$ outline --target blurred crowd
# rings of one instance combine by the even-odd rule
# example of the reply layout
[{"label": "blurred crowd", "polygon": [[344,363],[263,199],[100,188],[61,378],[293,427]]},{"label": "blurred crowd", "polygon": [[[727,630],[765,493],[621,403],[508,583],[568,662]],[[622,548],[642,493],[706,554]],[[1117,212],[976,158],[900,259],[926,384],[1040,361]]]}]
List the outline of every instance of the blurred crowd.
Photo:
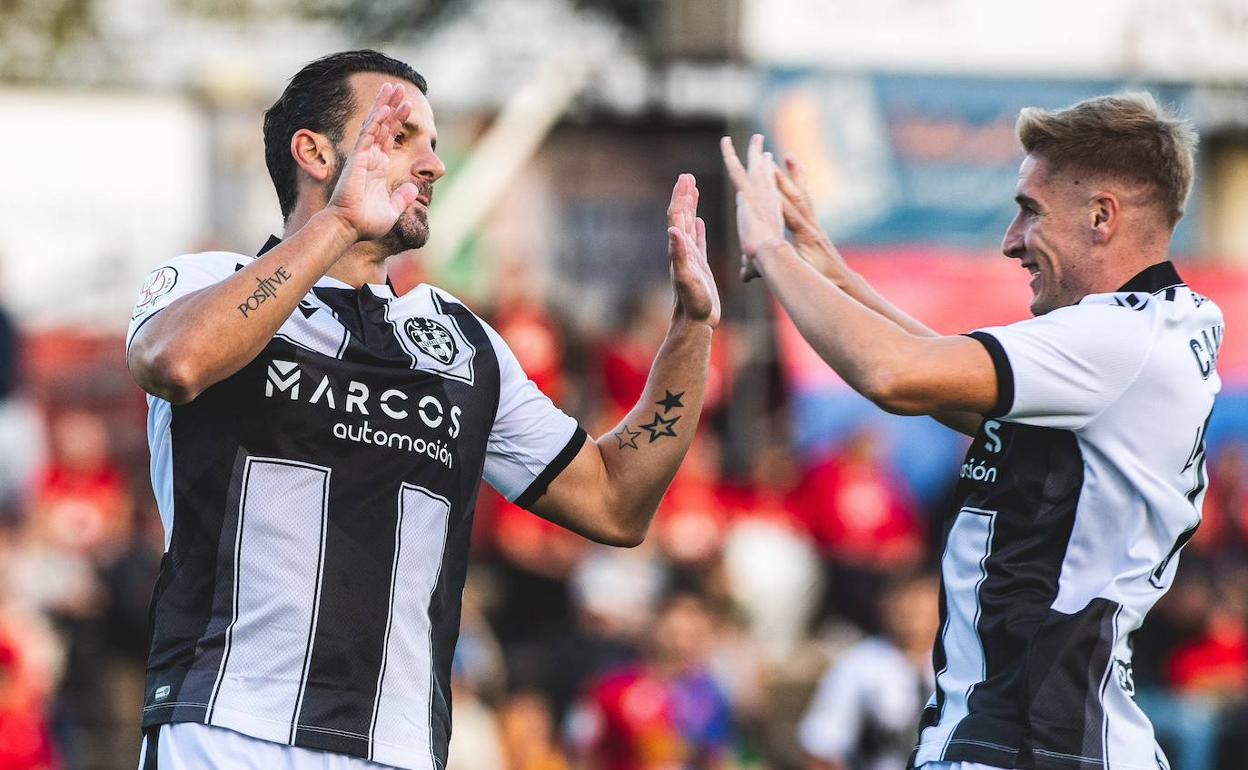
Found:
[{"label": "blurred crowd", "polygon": [[[824,457],[798,457],[781,433],[760,441],[744,471],[727,475],[724,419],[734,380],[731,328],[718,340],[704,424],[642,547],[625,550],[597,546],[526,513],[485,489],[478,507],[461,636],[454,663],[454,733],[448,770],[649,770],[760,768],[819,770],[901,770],[912,746],[918,715],[932,688],[931,645],[938,628],[937,564],[944,499],[919,500],[890,462],[890,447],[869,426],[849,433]],[[0,313],[0,770],[129,769],[136,765],[149,601],[164,542],[146,471],[141,395],[132,387],[121,410],[100,410],[89,400],[59,397],[22,376],[24,338],[8,317]],[[1211,460],[1204,524],[1185,551],[1177,582],[1135,639],[1134,686],[1176,768],[1210,770],[1241,766],[1248,730],[1248,456],[1243,447],[1226,443]],[[638,400],[671,312],[666,300],[620,308],[618,328],[582,330],[517,281],[493,300],[487,314],[539,387],[599,436]],[[125,374],[119,341],[110,348],[111,366]],[[782,397],[773,424],[784,425]]]}]

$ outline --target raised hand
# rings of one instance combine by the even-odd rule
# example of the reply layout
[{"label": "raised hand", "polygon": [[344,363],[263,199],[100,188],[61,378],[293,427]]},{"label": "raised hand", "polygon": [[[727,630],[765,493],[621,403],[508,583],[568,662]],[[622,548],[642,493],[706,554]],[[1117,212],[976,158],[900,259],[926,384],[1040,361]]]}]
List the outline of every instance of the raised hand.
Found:
[{"label": "raised hand", "polygon": [[784,222],[793,235],[794,244],[799,255],[826,277],[835,282],[839,283],[850,274],[848,266],[824,230],[820,226],[805,181],[803,170],[792,156],[785,156],[786,172],[776,169],[776,180],[782,199]]},{"label": "raised hand", "polygon": [[358,240],[379,238],[390,232],[398,218],[418,198],[419,190],[413,182],[404,182],[391,191],[388,173],[391,153],[394,147],[395,138],[411,111],[411,104],[404,102],[405,90],[401,84],[387,83],[382,85],[371,110],[362,125],[357,141],[347,156],[341,160],[344,165],[329,203],[355,230]]},{"label": "raised hand", "polygon": [[743,166],[729,137],[721,138],[721,149],[728,174],[736,189],[737,227],[742,253],[742,278],[747,281],[758,275],[753,259],[766,243],[784,239],[784,222],[781,196],[777,186],[777,169],[770,153],[763,151],[763,136],[755,133],[751,138],[747,151],[747,165]]},{"label": "raised hand", "polygon": [[707,259],[705,222],[696,214],[699,195],[694,175],[681,173],[674,187],[668,210],[668,233],[672,280],[676,295],[677,312],[687,320],[717,326],[721,316],[720,297]]}]

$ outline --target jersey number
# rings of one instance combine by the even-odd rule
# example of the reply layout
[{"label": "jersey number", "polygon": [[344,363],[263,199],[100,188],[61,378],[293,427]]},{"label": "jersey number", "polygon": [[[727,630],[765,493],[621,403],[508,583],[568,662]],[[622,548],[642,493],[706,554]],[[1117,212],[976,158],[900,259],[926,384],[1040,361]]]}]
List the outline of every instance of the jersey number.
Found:
[{"label": "jersey number", "polygon": [[1182,474],[1193,473],[1193,482],[1186,495],[1188,502],[1196,509],[1197,521],[1180,535],[1166,556],[1158,565],[1150,576],[1150,582],[1155,588],[1162,589],[1166,586],[1163,577],[1170,564],[1180,551],[1194,536],[1200,524],[1200,507],[1198,501],[1208,482],[1206,463],[1206,437],[1211,413],[1198,430],[1192,449],[1185,463]]}]

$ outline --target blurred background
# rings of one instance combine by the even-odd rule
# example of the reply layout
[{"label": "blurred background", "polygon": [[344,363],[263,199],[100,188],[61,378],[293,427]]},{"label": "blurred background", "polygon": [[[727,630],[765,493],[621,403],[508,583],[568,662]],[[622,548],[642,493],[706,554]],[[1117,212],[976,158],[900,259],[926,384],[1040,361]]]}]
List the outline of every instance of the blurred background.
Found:
[{"label": "blurred background", "polygon": [[211,248],[253,253],[282,225],[263,161],[260,116],[300,65],[327,52],[370,45],[409,62],[427,77],[449,176],[439,184],[429,247],[393,260],[399,289],[431,281],[459,295],[497,327],[541,388],[597,435],[637,399],[670,314],[663,213],[677,173],[696,173],[727,318],[717,337],[705,422],[644,546],[627,552],[594,546],[486,493],[481,497],[456,675],[451,770],[673,770],[677,768],[900,770],[931,682],[929,647],[936,628],[935,540],[965,441],[929,420],[885,416],[851,392],[811,353],[757,284],[739,284],[730,202],[715,140],[759,130],[804,163],[823,222],[855,267],[898,304],[939,331],[954,333],[1026,317],[1029,294],[1023,274],[999,253],[1021,156],[1012,129],[1021,106],[1059,107],[1091,95],[1144,87],[1193,118],[1202,136],[1196,184],[1172,253],[1188,283],[1222,305],[1230,331],[1220,358],[1224,389],[1209,432],[1210,481],[1203,526],[1185,551],[1177,582],[1135,639],[1135,688],[1177,770],[1242,769],[1248,738],[1248,294],[1248,0],[1049,0],[1041,5],[972,0],[0,0],[0,137],[11,166],[0,189],[0,770],[134,768],[138,752],[147,608],[163,541],[148,478],[144,398],[124,368],[123,333],[142,277],[172,255]]}]

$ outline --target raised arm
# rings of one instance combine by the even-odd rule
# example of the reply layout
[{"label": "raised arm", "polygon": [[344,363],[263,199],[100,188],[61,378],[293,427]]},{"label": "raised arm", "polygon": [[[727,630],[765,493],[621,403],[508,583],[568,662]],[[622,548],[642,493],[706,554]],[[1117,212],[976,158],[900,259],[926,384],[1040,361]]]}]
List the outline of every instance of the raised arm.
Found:
[{"label": "raised arm", "polygon": [[[189,402],[205,389],[238,371],[258,355],[318,279],[357,241],[382,237],[419,195],[416,186],[409,182],[389,191],[386,172],[395,136],[412,108],[404,100],[404,87],[398,84],[384,84],[350,154],[344,160],[343,169],[328,205],[272,250],[222,281],[177,299],[141,326],[128,347],[127,362],[133,377],[145,391],[176,404]],[[248,302],[261,287],[264,301]]]},{"label": "raised arm", "polygon": [[621,546],[634,546],[642,541],[658,505],[686,453],[694,435],[704,401],[712,334],[720,319],[720,301],[706,254],[705,223],[697,215],[698,192],[693,175],[684,174],[677,180],[668,212],[669,257],[676,298],[671,326],[653,364],[645,389],[637,405],[613,430],[586,444],[531,508],[548,519],[599,542]]},{"label": "raised arm", "polygon": [[[953,413],[984,414],[997,403],[996,373],[987,350],[972,338],[938,336],[880,299],[876,307],[849,294],[804,258],[784,239],[783,226],[774,213],[783,209],[777,170],[770,156],[762,151],[762,136],[754,136],[749,144],[748,167],[742,165],[728,139],[723,144],[725,164],[737,191],[737,221],[743,256],[742,277],[761,276],[809,344],[850,386],[887,411],[902,414],[943,416]],[[969,420],[959,420],[958,430],[970,429]]]},{"label": "raised arm", "polygon": [[[882,316],[910,334],[921,337],[936,337],[940,335],[884,298],[859,274],[850,267],[820,225],[805,184],[803,170],[793,157],[785,158],[787,173],[777,169],[775,173],[784,222],[793,236],[793,246],[798,255],[821,275],[859,303]],[[944,425],[967,435],[974,435],[982,422],[982,416],[973,412],[949,411],[930,415]],[[734,162],[740,165],[730,140],[726,136],[720,143],[727,166]]]},{"label": "raised arm", "polygon": [[[787,155],[785,162],[787,173],[777,170],[776,177],[785,224],[793,235],[793,245],[799,256],[822,275],[851,297],[916,336],[935,337],[940,335],[894,305],[881,295],[859,274],[848,265],[819,223],[805,183],[803,170],[793,157]],[[726,136],[720,143],[726,159],[736,157],[730,141]]]}]

